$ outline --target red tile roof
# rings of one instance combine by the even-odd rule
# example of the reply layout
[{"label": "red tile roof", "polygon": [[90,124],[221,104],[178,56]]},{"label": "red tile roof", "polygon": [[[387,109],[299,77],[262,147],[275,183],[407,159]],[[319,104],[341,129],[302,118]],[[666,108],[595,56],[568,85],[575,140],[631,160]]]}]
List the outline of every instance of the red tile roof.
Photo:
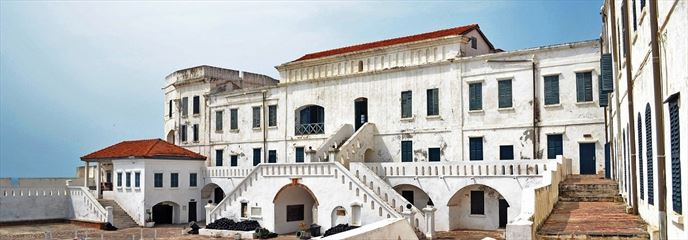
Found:
[{"label": "red tile roof", "polygon": [[81,160],[111,159],[130,158],[128,157],[141,158],[177,159],[205,160],[206,157],[197,153],[159,139],[148,139],[146,140],[142,140],[124,141],[86,155],[81,157]]},{"label": "red tile roof", "polygon": [[307,54],[291,62],[293,62],[319,58],[353,52],[394,45],[414,42],[431,39],[455,35],[460,35],[479,28],[478,24],[471,24],[468,25],[425,33],[402,37],[395,38],[384,40],[361,44],[329,50]]}]

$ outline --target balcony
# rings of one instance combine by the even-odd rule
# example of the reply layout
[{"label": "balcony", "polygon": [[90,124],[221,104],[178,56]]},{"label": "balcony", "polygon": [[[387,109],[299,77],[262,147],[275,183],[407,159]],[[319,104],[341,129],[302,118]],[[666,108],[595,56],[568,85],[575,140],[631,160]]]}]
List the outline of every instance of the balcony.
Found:
[{"label": "balcony", "polygon": [[297,124],[295,128],[295,135],[304,135],[319,134],[323,134],[324,132],[324,123],[308,123],[306,124]]}]

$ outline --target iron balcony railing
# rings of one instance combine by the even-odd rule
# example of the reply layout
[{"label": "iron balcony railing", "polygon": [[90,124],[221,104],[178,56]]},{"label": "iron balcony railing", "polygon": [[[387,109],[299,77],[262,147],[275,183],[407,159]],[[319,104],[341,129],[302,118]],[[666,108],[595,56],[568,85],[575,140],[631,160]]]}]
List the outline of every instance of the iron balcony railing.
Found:
[{"label": "iron balcony railing", "polygon": [[324,134],[324,123],[310,123],[306,124],[297,124],[295,130],[295,134],[298,135],[320,134]]}]

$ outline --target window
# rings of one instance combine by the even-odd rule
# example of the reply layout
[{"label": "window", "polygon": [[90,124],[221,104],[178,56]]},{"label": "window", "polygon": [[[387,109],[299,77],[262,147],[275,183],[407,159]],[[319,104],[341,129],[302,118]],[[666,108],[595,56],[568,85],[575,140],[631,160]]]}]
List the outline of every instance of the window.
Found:
[{"label": "window", "polygon": [[193,99],[193,114],[199,114],[200,112],[200,97],[198,96],[194,96]]},{"label": "window", "polygon": [[646,0],[640,0],[640,6],[641,12],[642,10],[645,6]]},{"label": "window", "polygon": [[510,80],[502,80],[498,81],[498,104],[499,108],[508,108],[512,107],[512,80],[508,79]]},{"label": "window", "polygon": [[199,126],[198,124],[194,124],[193,127],[193,140],[194,142],[198,142],[199,140]]},{"label": "window", "polygon": [[578,72],[580,73],[576,73],[576,86],[577,98],[577,102],[588,102],[593,100],[592,77],[592,72]]},{"label": "window", "polygon": [[440,148],[429,148],[428,151],[428,161],[433,162],[438,162],[440,161],[440,157],[441,153]]},{"label": "window", "polygon": [[238,110],[236,109],[230,109],[230,128],[231,130],[235,130],[238,129]]},{"label": "window", "polygon": [[620,32],[621,36],[621,40],[623,56],[625,57],[626,55],[627,48],[626,37],[626,33],[628,28],[627,25],[627,15],[626,15],[628,10],[626,5],[625,4],[626,1],[622,1],[621,6],[621,28],[622,28]]},{"label": "window", "polygon": [[637,122],[638,148],[638,155],[637,155],[639,163],[639,175],[640,195],[640,199],[644,199],[644,191],[645,193],[644,187],[645,183],[644,182],[644,167],[643,156],[642,129],[642,117],[640,113],[638,113]]},{"label": "window", "polygon": [[481,137],[470,137],[469,140],[469,160],[472,161],[479,161],[483,160],[483,138]]},{"label": "window", "polygon": [[477,49],[477,38],[475,37],[471,37],[470,40],[471,44],[471,48],[473,49]]},{"label": "window", "polygon": [[182,142],[187,142],[187,125],[181,125],[180,137]]},{"label": "window", "polygon": [[261,126],[261,122],[260,118],[261,116],[261,112],[260,114],[261,107],[253,107],[252,110],[252,118],[253,116],[252,127],[255,128],[260,128]]},{"label": "window", "polygon": [[557,154],[558,155],[563,155],[563,142],[562,135],[560,134],[554,134],[550,135],[547,135],[547,158],[550,159],[556,159]]},{"label": "window", "polygon": [[669,111],[670,147],[671,168],[672,206],[673,211],[679,214],[682,214],[682,202],[681,179],[680,156],[680,132],[679,111],[678,98],[673,96],[668,102]]},{"label": "window", "polygon": [[645,116],[645,126],[646,148],[647,174],[648,203],[654,205],[654,162],[653,155],[652,128],[651,113],[651,109],[649,103],[646,105]]},{"label": "window", "polygon": [[173,101],[171,100],[169,100],[168,107],[168,117],[170,118],[172,117],[173,109]]},{"label": "window", "polygon": [[482,83],[470,83],[469,86],[469,110],[481,110],[482,108]]},{"label": "window", "polygon": [[268,106],[268,125],[269,127],[273,127],[277,126],[277,106],[275,105],[272,105]]},{"label": "window", "polygon": [[411,118],[412,116],[412,92],[410,91],[403,91],[401,94],[401,118]]},{"label": "window", "polygon": [[125,173],[126,179],[126,185],[124,185],[128,188],[131,187],[131,172],[127,172]]},{"label": "window", "polygon": [[298,221],[303,221],[304,219],[304,206],[305,205],[302,204],[298,205],[287,205],[286,208],[286,220],[287,222]]},{"label": "window", "polygon": [[320,106],[314,105],[310,105],[301,108],[298,111],[297,120],[295,126],[295,135],[324,134],[324,108]]},{"label": "window", "polygon": [[256,166],[261,163],[261,148],[254,148],[253,151],[253,166]]},{"label": "window", "polygon": [[230,158],[230,165],[231,167],[235,167],[238,166],[238,156],[236,155],[231,155]]},{"label": "window", "polygon": [[438,91],[438,90],[439,89],[436,88],[432,89],[427,89],[427,114],[428,116],[432,116],[439,115]]},{"label": "window", "polygon": [[197,187],[197,173],[190,173],[189,180],[189,186],[192,187]]},{"label": "window", "polygon": [[248,203],[246,202],[241,202],[241,217],[243,218],[247,218],[248,216]]},{"label": "window", "polygon": [[545,105],[559,104],[560,103],[559,98],[559,76],[557,75],[554,75],[550,76],[545,76],[544,79],[545,102]]},{"label": "window", "polygon": [[302,147],[298,147],[296,148],[295,149],[295,162],[300,163],[304,162],[304,148]]},{"label": "window", "polygon": [[277,157],[276,150],[269,150],[268,155],[268,163],[276,163],[277,161]]},{"label": "window", "polygon": [[163,174],[161,173],[155,173],[154,176],[154,187],[158,188],[162,188],[163,186]]},{"label": "window", "polygon": [[122,187],[123,186],[122,183],[122,172],[117,172],[117,185],[118,187]]},{"label": "window", "polygon": [[514,154],[513,145],[503,145],[501,146],[500,147],[500,160],[513,160],[514,158]]},{"label": "window", "polygon": [[363,70],[363,61],[359,61],[358,64],[358,72],[362,72]]},{"label": "window", "polygon": [[170,177],[171,182],[170,183],[170,187],[175,188],[179,187],[178,186],[178,173],[171,173],[171,179]]},{"label": "window", "polygon": [[216,149],[215,160],[215,166],[223,166],[223,150],[219,149],[217,151]]},{"label": "window", "polygon": [[636,0],[632,0],[631,2],[632,6],[632,14],[633,26],[633,30],[635,31],[637,30],[637,26],[636,7]]},{"label": "window", "polygon": [[141,173],[139,172],[135,172],[134,175],[134,186],[135,188],[139,188],[140,186],[140,179]]},{"label": "window", "polygon": [[183,97],[182,100],[182,117],[187,117],[188,115],[188,97]]},{"label": "window", "polygon": [[401,141],[401,161],[404,162],[413,162],[412,143],[412,141]]},{"label": "window", "polygon": [[222,131],[223,129],[223,111],[216,111],[215,128],[216,131]]},{"label": "window", "polygon": [[484,215],[484,192],[482,191],[471,191],[470,198],[471,196],[470,206],[471,204],[471,215]]}]

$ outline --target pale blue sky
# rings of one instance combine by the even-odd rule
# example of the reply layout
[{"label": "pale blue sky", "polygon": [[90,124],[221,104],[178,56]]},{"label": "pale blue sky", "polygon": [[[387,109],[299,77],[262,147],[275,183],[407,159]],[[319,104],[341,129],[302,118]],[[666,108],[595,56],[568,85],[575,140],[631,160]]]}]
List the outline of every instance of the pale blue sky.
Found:
[{"label": "pale blue sky", "polygon": [[73,176],[80,156],[122,140],[146,138],[163,138],[163,95],[161,89],[164,77],[175,70],[204,64],[277,76],[274,66],[295,59],[306,53],[354,44],[469,24],[476,23],[496,47],[508,50],[598,38],[601,26],[599,12],[602,0],[577,1],[469,1],[447,2],[260,2],[32,2],[0,1],[0,177]]}]

